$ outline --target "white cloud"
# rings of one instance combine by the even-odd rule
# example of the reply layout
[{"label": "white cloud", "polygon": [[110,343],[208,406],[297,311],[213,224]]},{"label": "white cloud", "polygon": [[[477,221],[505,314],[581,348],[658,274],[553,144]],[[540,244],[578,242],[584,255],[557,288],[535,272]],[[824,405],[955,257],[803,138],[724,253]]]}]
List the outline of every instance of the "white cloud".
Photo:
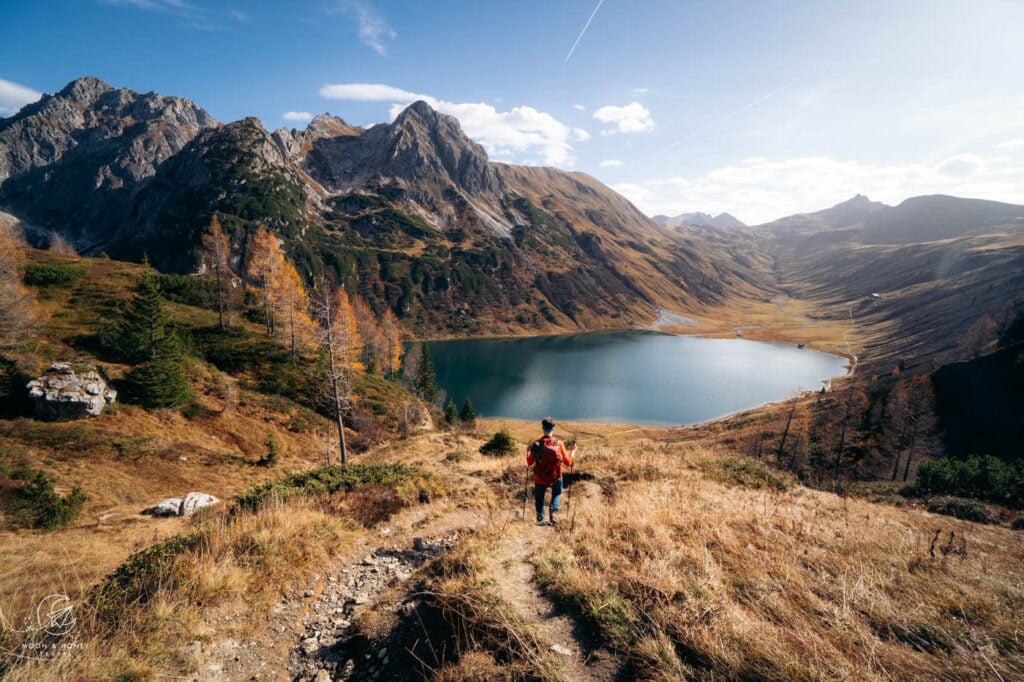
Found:
[{"label": "white cloud", "polygon": [[593,114],[593,118],[604,124],[615,124],[615,128],[602,130],[601,135],[608,135],[616,133],[639,132],[645,132],[654,128],[655,124],[648,109],[636,101],[624,106],[618,106],[610,105],[599,108]]},{"label": "white cloud", "polygon": [[600,162],[599,166],[602,168],[615,168],[620,167],[624,164],[621,160],[613,159],[608,159]]},{"label": "white cloud", "polygon": [[935,170],[940,174],[955,177],[966,177],[974,175],[984,171],[985,161],[980,157],[973,154],[959,154],[947,158],[936,165]]},{"label": "white cloud", "polygon": [[577,110],[586,112],[586,108],[584,105],[580,104],[573,104],[572,107]]},{"label": "white cloud", "polygon": [[27,104],[37,101],[42,95],[42,94],[20,84],[2,79],[0,79],[0,116],[8,116],[16,113]]},{"label": "white cloud", "polygon": [[331,99],[357,101],[376,101],[409,103],[421,99],[427,101],[434,99],[427,95],[421,95],[383,84],[349,83],[351,84],[327,84],[320,88],[319,94],[326,99]]},{"label": "white cloud", "polygon": [[412,101],[423,100],[436,110],[457,118],[466,134],[484,147],[490,157],[497,160],[535,165],[539,164],[566,167],[571,167],[575,162],[571,143],[586,141],[591,137],[586,130],[565,125],[551,115],[528,106],[518,106],[506,111],[499,111],[489,103],[455,103],[441,100],[429,95],[415,93],[388,85],[351,83],[347,84],[326,84],[320,90],[320,95],[328,99],[391,102],[390,114],[393,120]]},{"label": "white cloud", "polygon": [[358,24],[358,35],[360,42],[369,47],[382,56],[387,56],[390,42],[396,38],[397,34],[379,13],[370,3],[359,0],[343,0],[327,11],[334,13],[341,13],[355,18]]},{"label": "white cloud", "polygon": [[652,88],[646,87],[638,87],[633,89],[629,92],[634,96],[639,96],[653,92]]},{"label": "white cloud", "polygon": [[146,11],[173,16],[180,20],[182,26],[193,29],[208,31],[225,30],[230,22],[241,23],[247,21],[246,15],[238,10],[230,10],[222,11],[200,6],[184,0],[99,0],[99,3],[114,6],[127,6]]},{"label": "white cloud", "polygon": [[309,121],[314,117],[310,112],[288,111],[283,114],[284,121],[301,122]]},{"label": "white cloud", "polygon": [[737,165],[724,166],[698,176],[687,178],[677,176],[611,185],[649,215],[701,211],[712,213],[726,211],[751,224],[763,223],[783,216],[822,210],[862,192],[875,201],[897,204],[910,197],[936,193],[1024,204],[1024,167],[1014,166],[1004,159],[979,157],[971,154],[958,154],[932,164],[919,163],[880,165],[833,159],[828,157],[802,157],[774,161],[761,158],[748,159]]},{"label": "white cloud", "polygon": [[1020,138],[1005,141],[997,145],[996,148],[1000,150],[1014,151],[1020,148],[1024,147],[1024,139]]}]

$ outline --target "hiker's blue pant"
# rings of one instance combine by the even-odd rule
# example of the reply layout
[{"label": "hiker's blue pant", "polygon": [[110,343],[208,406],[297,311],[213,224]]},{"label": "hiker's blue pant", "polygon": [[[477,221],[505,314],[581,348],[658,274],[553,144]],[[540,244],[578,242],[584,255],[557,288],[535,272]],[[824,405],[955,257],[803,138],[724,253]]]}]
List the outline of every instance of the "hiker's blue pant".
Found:
[{"label": "hiker's blue pant", "polygon": [[554,484],[550,485],[535,484],[534,493],[537,518],[540,520],[544,520],[544,500],[546,491],[550,488],[552,492],[552,496],[550,506],[550,511],[554,513],[558,512],[560,508],[560,500],[563,490],[563,479],[559,478]]}]

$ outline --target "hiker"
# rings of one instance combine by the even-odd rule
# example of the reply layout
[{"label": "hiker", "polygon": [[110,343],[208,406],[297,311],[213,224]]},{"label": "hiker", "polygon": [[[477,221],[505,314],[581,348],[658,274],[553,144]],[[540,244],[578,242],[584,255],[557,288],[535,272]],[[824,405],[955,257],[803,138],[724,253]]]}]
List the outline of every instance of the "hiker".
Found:
[{"label": "hiker", "polygon": [[553,435],[555,423],[550,417],[542,420],[543,436],[535,441],[527,449],[527,466],[533,466],[535,484],[534,493],[538,525],[545,522],[544,500],[547,489],[551,489],[550,513],[549,517],[551,525],[556,525],[563,486],[562,465],[572,466],[576,449],[576,441],[570,441],[570,448],[567,452],[565,445]]}]

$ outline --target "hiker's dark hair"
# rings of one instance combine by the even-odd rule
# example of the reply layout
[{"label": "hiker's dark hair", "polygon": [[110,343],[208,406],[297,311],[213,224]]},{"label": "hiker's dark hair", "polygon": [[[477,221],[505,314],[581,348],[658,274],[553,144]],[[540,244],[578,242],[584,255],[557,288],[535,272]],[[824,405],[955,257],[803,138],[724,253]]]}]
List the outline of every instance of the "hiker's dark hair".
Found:
[{"label": "hiker's dark hair", "polygon": [[541,424],[544,431],[552,431],[555,427],[555,423],[553,419],[549,417],[547,417],[542,420]]}]

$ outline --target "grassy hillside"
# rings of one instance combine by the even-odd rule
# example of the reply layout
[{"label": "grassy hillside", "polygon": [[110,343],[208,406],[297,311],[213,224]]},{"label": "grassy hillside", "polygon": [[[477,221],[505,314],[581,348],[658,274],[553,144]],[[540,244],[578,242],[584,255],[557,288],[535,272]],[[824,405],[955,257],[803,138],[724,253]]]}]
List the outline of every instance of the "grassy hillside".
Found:
[{"label": "grassy hillside", "polygon": [[[787,477],[721,449],[599,428],[584,438],[561,527],[538,527],[521,519],[524,468],[519,458],[488,458],[475,451],[498,424],[486,424],[484,434],[420,435],[373,453],[374,467],[353,470],[346,485],[329,473],[278,483],[309,491],[247,511],[217,512],[189,521],[141,521],[179,539],[158,542],[114,571],[70,583],[72,601],[83,604],[76,638],[82,655],[15,666],[10,679],[55,679],[69,675],[130,679],[206,675],[216,668],[223,679],[247,679],[254,670],[312,679],[316,664],[338,672],[352,659],[355,674],[393,679],[820,679],[1017,678],[1024,669],[1024,648],[1019,639],[1024,601],[1019,572],[1024,552],[1016,531],[939,517],[912,507],[898,508],[806,489]],[[451,540],[409,574],[374,587],[362,603],[345,602],[345,617],[330,616],[328,593],[379,559],[426,547],[440,533]],[[41,563],[28,572],[25,557],[59,552],[49,536],[20,534],[8,557],[5,584],[18,575],[24,592],[40,591],[57,572]],[[98,528],[61,531],[76,551],[104,536]],[[298,653],[313,627],[335,642],[308,656]],[[116,597],[120,610],[114,621],[102,607]],[[532,433],[530,425],[513,430],[522,446]],[[20,613],[21,604],[9,604],[4,614]]]}]

